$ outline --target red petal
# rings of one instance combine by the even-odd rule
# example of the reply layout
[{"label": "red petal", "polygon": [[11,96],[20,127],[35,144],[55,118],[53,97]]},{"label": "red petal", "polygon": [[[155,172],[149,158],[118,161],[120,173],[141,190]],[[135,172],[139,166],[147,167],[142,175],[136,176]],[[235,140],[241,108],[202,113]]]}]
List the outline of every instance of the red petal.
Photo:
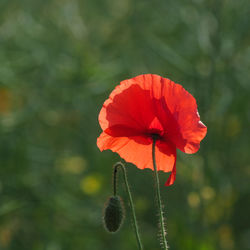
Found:
[{"label": "red petal", "polygon": [[153,119],[155,116],[152,109],[151,105],[151,101],[148,95],[144,93],[138,84],[132,80],[123,81],[120,85],[116,87],[110,95],[109,99],[105,101],[99,115],[99,120],[101,127],[104,131],[109,128],[116,127],[116,130],[120,130],[121,133],[120,136],[126,136],[126,128],[131,129],[138,131],[142,131],[146,129],[148,125]]},{"label": "red petal", "polygon": [[[122,137],[113,137],[103,132],[97,140],[97,144],[100,150],[104,150],[109,149],[119,154],[125,161],[130,162],[136,165],[139,169],[149,168],[154,170],[153,166],[152,157],[152,140],[148,137],[144,136]],[[156,149],[155,151],[156,155],[157,169],[166,172],[172,171],[174,165],[176,160],[176,151],[175,147],[171,143],[167,143],[160,140],[156,142]]]},{"label": "red petal", "polygon": [[[161,103],[159,103],[159,99],[161,96],[161,77],[156,75],[143,75],[124,81],[113,90],[108,99],[104,103],[99,115],[99,120],[102,130],[110,134],[112,133],[111,130],[115,130],[114,134],[117,136],[130,136],[132,130],[136,135],[149,132],[155,130],[161,134],[163,134],[163,127],[157,116],[158,116],[158,108],[163,109]],[[109,128],[109,132],[105,131]],[[165,117],[166,113],[164,113]]]},{"label": "red petal", "polygon": [[173,169],[168,179],[165,184],[165,186],[169,186],[173,184],[176,178],[176,161],[173,168]]},{"label": "red petal", "polygon": [[171,140],[175,144],[177,148],[186,153],[193,153],[197,152],[200,146],[200,142],[205,136],[207,132],[206,126],[200,121],[200,117],[197,110],[197,106],[195,98],[180,85],[175,83],[169,79],[163,78],[157,75],[152,75],[148,74],[135,77],[134,80],[144,89],[150,91],[151,101],[154,107],[154,112],[160,121],[164,128],[165,138]]},{"label": "red petal", "polygon": [[200,146],[200,142],[205,136],[207,132],[206,126],[200,121],[200,117],[197,110],[197,106],[195,98],[189,93],[180,85],[173,82],[168,82],[167,87],[164,92],[164,97],[166,105],[172,115],[172,121],[166,124],[167,137],[175,144],[177,148],[186,153],[194,153],[198,150]]}]

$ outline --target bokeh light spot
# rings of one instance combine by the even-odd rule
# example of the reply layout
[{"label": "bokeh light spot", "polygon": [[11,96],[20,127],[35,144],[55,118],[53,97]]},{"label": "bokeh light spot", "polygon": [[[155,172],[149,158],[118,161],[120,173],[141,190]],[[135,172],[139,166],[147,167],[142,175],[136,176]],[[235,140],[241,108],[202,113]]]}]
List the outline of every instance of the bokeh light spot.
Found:
[{"label": "bokeh light spot", "polygon": [[234,247],[234,242],[232,236],[232,228],[228,225],[223,225],[219,228],[218,232],[219,234],[220,244],[222,249],[233,249]]},{"label": "bokeh light spot", "polygon": [[11,99],[11,92],[5,88],[0,88],[0,113],[6,113],[10,112],[11,106],[12,106]]},{"label": "bokeh light spot", "polygon": [[188,198],[188,203],[190,207],[195,208],[199,206],[200,204],[200,198],[198,194],[194,192],[190,192],[188,195],[187,200]]},{"label": "bokeh light spot", "polygon": [[213,188],[209,186],[206,186],[202,188],[201,193],[202,198],[206,200],[210,200],[215,196],[215,192]]},{"label": "bokeh light spot", "polygon": [[63,172],[74,174],[79,174],[85,170],[87,163],[86,165],[86,161],[83,157],[79,156],[70,156],[72,157],[67,157],[59,160],[56,164],[59,169]]},{"label": "bokeh light spot", "polygon": [[4,247],[4,248],[8,246],[10,243],[12,237],[12,233],[10,228],[1,228],[0,231],[0,246]]},{"label": "bokeh light spot", "polygon": [[83,192],[89,195],[93,195],[97,193],[100,189],[101,187],[101,183],[99,178],[95,176],[91,175],[89,175],[81,180],[80,187]]}]

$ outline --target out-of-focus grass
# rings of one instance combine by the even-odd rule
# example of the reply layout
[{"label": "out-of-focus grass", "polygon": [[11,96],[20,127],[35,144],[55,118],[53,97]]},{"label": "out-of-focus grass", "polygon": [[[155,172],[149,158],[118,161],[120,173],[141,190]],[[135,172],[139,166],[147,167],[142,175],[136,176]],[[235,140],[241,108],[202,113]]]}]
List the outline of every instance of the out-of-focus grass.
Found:
[{"label": "out-of-focus grass", "polygon": [[[103,204],[111,193],[112,164],[120,158],[111,152],[100,153],[95,144],[100,132],[97,117],[102,104],[116,84],[125,79],[143,73],[156,73],[180,83],[196,97],[201,118],[208,127],[208,133],[198,153],[194,155],[178,154],[177,171],[177,180],[174,186],[167,188],[162,186],[168,175],[161,173],[162,196],[166,211],[168,238],[171,249],[214,250],[250,249],[249,215],[249,136],[250,106],[249,99],[250,89],[249,64],[250,52],[248,0],[228,1],[216,0],[172,1],[139,1],[55,0],[51,1],[39,0],[33,1],[1,0],[0,5],[0,196],[0,249],[22,250],[101,249],[137,249],[129,217],[118,235],[109,235],[102,228],[101,221]],[[150,170],[142,171],[128,163],[128,174],[135,201],[145,249],[158,249],[156,206],[154,198],[152,175]],[[126,196],[121,188],[121,192],[126,204]]]}]

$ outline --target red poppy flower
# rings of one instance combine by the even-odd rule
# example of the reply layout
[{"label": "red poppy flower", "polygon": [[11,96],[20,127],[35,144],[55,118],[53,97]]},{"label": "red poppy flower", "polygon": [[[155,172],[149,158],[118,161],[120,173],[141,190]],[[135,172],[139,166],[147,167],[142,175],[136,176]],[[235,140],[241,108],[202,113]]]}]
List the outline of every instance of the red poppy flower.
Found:
[{"label": "red poppy flower", "polygon": [[170,185],[174,183],[176,172],[176,148],[186,153],[191,154],[197,152],[200,146],[200,141],[205,137],[207,130],[206,126],[201,121],[197,109],[196,101],[193,96],[184,89],[181,85],[177,84],[170,80],[153,74],[144,74],[134,78],[122,81],[112,92],[109,97],[104,103],[99,115],[99,122],[103,132],[97,140],[97,145],[101,151],[109,149],[119,154],[121,158],[136,165],[139,169],[149,168],[153,170],[152,151],[153,136],[157,135],[155,154],[157,165],[157,170],[161,170],[165,172],[172,172],[165,185]]}]

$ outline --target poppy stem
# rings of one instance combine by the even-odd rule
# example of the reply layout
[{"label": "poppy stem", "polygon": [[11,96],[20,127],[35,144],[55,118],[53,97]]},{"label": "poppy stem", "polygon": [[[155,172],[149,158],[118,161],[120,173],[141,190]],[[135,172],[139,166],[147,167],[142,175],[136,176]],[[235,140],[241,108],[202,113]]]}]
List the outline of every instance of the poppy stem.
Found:
[{"label": "poppy stem", "polygon": [[117,188],[117,181],[116,181],[118,169],[120,167],[122,170],[125,184],[128,196],[131,209],[132,210],[133,224],[135,232],[138,245],[139,249],[142,250],[143,248],[139,234],[138,226],[135,212],[134,205],[132,198],[130,189],[128,183],[126,171],[126,169],[123,163],[119,162],[117,162],[114,166],[113,184],[114,194],[114,196],[116,196]]},{"label": "poppy stem", "polygon": [[159,179],[158,174],[155,157],[155,146],[157,138],[153,137],[152,152],[152,156],[154,169],[156,185],[156,191],[158,204],[159,212],[160,226],[162,238],[162,243],[165,250],[169,249],[168,248],[167,242],[166,239],[166,232],[164,226],[164,222],[163,211],[161,197],[160,192]]}]

